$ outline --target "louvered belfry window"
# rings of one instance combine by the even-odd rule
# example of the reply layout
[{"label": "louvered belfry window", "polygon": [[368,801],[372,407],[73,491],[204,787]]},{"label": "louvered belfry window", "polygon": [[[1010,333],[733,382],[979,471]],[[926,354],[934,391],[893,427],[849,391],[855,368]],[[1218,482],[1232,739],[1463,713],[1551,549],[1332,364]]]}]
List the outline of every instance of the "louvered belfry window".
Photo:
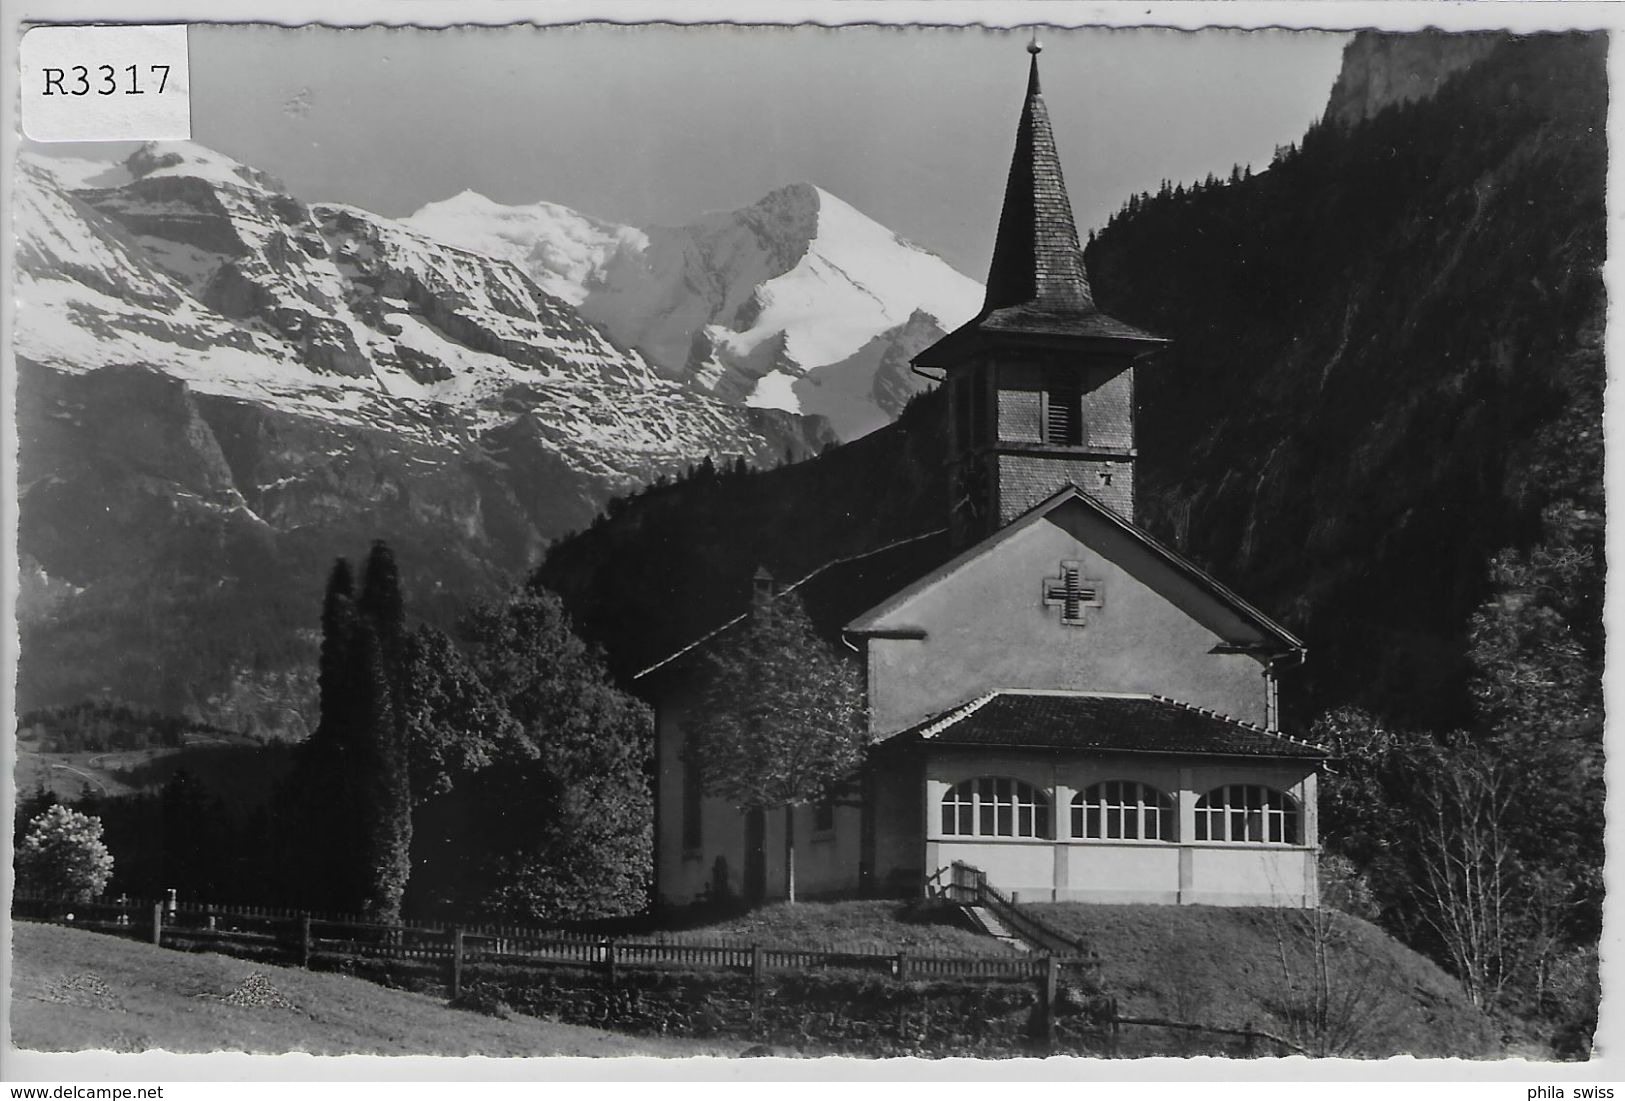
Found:
[{"label": "louvered belfry window", "polygon": [[1082,393],[1077,387],[1057,386],[1045,390],[1045,443],[1076,446],[1083,444]]}]

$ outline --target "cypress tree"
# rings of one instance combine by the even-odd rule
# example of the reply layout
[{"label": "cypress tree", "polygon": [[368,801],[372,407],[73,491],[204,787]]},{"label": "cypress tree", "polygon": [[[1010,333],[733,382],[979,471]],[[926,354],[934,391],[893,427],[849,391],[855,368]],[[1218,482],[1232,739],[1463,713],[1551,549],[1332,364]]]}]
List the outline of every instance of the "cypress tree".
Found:
[{"label": "cypress tree", "polygon": [[397,687],[389,668],[386,646],[372,622],[363,619],[358,631],[354,656],[354,685],[357,697],[357,721],[353,729],[356,836],[358,840],[356,878],[360,909],[369,920],[391,923],[401,920],[401,902],[410,872],[411,810],[406,748],[395,702]]},{"label": "cypress tree", "polygon": [[322,640],[318,678],[320,718],[316,729],[302,747],[284,801],[284,813],[297,840],[285,873],[298,887],[296,894],[302,903],[313,908],[346,911],[356,909],[355,878],[359,844],[353,812],[357,797],[353,782],[356,763],[351,740],[356,721],[357,693],[353,673],[359,620],[356,607],[353,577],[348,561],[340,557],[329,574],[322,610]]},{"label": "cypress tree", "polygon": [[397,922],[410,865],[410,791],[402,687],[404,617],[398,570],[387,544],[375,541],[368,557],[359,596],[348,561],[338,558],[329,576],[322,612],[323,637],[319,670],[320,722],[303,749],[289,800],[299,838],[295,871],[305,887],[299,893],[308,906],[349,912],[359,911],[372,920]]},{"label": "cypress tree", "polygon": [[370,918],[388,922],[399,921],[401,901],[410,872],[411,808],[408,741],[406,728],[404,604],[400,590],[398,567],[389,548],[383,541],[374,541],[367,560],[359,606],[361,624],[354,659],[354,682],[359,692],[357,738],[360,761],[362,837],[366,862],[363,870],[363,908]]}]

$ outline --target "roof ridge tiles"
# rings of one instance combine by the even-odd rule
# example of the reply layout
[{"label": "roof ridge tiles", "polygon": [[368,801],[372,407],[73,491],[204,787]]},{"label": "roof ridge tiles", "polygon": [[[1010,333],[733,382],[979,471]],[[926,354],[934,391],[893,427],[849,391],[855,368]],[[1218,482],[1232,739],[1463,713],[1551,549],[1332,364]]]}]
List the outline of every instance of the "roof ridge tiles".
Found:
[{"label": "roof ridge tiles", "polygon": [[[909,544],[944,534],[948,529],[942,527],[893,541],[869,550],[828,560],[793,582],[774,593],[772,599],[776,600],[786,596],[822,573],[837,566],[871,557]],[[655,662],[634,673],[631,679],[636,681],[654,672],[713,639],[749,617],[748,611],[733,617]],[[759,567],[758,575],[763,574],[766,569]]]},{"label": "roof ridge tiles", "polygon": [[923,739],[928,740],[973,714],[995,698],[1003,693],[1003,690],[995,690],[974,699],[951,711],[944,717],[922,729],[918,735]]},{"label": "roof ridge tiles", "polygon": [[1278,729],[1273,729],[1242,719],[1157,693],[1152,693],[1151,698],[1189,710],[1213,716],[1222,720],[1247,729],[1292,743],[1325,752],[1330,752],[1329,747],[1290,735]]}]

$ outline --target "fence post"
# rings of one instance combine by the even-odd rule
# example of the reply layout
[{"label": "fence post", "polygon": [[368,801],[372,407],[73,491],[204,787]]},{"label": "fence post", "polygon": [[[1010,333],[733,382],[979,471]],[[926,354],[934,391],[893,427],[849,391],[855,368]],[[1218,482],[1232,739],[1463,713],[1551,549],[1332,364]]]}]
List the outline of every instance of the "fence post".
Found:
[{"label": "fence post", "polygon": [[464,964],[464,930],[459,926],[454,928],[452,940],[453,956],[452,981],[452,999],[456,1000],[461,996]]},{"label": "fence post", "polygon": [[1056,959],[1053,954],[1046,954],[1043,958],[1043,998],[1042,1017],[1046,1053],[1053,1053],[1056,1045],[1056,1006],[1059,974]]},{"label": "fence post", "polygon": [[152,912],[151,941],[154,946],[161,946],[162,940],[162,934],[164,907],[163,902],[154,902]]},{"label": "fence post", "polygon": [[895,974],[899,982],[905,982],[907,979],[907,954],[906,950],[901,950],[896,953],[894,964]]},{"label": "fence post", "polygon": [[1114,994],[1109,1001],[1110,1020],[1109,1045],[1109,1057],[1118,1058],[1120,1054],[1120,1017],[1117,999]]},{"label": "fence post", "polygon": [[752,1005],[752,1020],[759,1034],[762,1027],[762,1006],[764,982],[765,964],[763,949],[759,943],[752,943],[751,948],[751,969],[750,973]]},{"label": "fence post", "polygon": [[301,967],[307,970],[310,968],[313,953],[312,920],[308,912],[300,915],[301,959]]}]

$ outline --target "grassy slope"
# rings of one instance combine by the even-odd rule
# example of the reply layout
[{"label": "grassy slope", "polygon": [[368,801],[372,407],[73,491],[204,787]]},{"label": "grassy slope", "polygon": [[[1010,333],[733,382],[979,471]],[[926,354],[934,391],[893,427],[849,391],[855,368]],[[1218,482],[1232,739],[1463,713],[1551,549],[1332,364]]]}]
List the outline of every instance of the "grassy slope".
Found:
[{"label": "grassy slope", "polygon": [[[13,925],[12,1032],[14,1045],[30,1050],[164,1050],[183,1053],[245,1051],[256,1053],[485,1055],[490,1056],[674,1056],[731,1054],[739,1044],[625,1037],[595,1029],[529,1019],[501,1020],[449,1008],[437,998],[388,989],[341,975],[307,972],[207,954],[189,954],[80,930],[21,922]],[[230,995],[255,971],[265,976],[275,991],[298,1008],[228,1005],[206,995]]]},{"label": "grassy slope", "polygon": [[[1458,984],[1437,966],[1367,922],[1342,914],[1245,908],[1054,904],[1029,906],[1036,916],[1082,937],[1103,959],[1103,983],[1118,996],[1123,1015],[1161,1017],[1227,1027],[1251,1025],[1334,1055],[1476,1056],[1501,1054],[1494,1026],[1466,1000]],[[1326,1023],[1317,1030],[1303,1018],[1318,991],[1325,991]],[[1315,944],[1325,944],[1326,982],[1315,983]]]},{"label": "grassy slope", "polygon": [[264,747],[248,739],[191,739],[185,747],[155,746],[137,749],[66,752],[46,751],[40,739],[18,736],[15,790],[26,797],[43,788],[70,802],[80,797],[87,786],[94,793],[117,797],[157,791],[182,768],[201,781],[209,791],[235,805],[264,803],[274,782],[285,773],[292,756],[285,746]]},{"label": "grassy slope", "polygon": [[746,914],[678,932],[659,933],[654,939],[693,943],[737,943],[812,950],[829,949],[889,953],[905,950],[920,954],[996,956],[1011,952],[1002,942],[961,925],[950,911],[921,909],[910,903],[893,901],[818,902],[771,905]]}]

